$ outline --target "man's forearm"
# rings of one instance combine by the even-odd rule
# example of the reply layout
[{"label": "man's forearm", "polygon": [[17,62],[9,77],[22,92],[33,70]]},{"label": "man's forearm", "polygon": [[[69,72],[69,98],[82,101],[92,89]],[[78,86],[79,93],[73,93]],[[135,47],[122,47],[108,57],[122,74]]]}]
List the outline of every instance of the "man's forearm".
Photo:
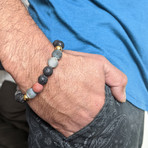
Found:
[{"label": "man's forearm", "polygon": [[[5,0],[0,2],[0,19],[1,17],[0,26],[0,59],[2,62],[6,70],[12,74],[16,81],[21,84],[27,80],[27,85],[31,85],[32,81],[36,81],[32,79],[37,79],[37,77],[34,78],[34,72],[41,73],[42,68],[46,65],[47,59],[48,59],[50,55],[49,55],[53,49],[52,45],[45,36],[42,32],[37,26],[33,20],[29,15],[27,11],[23,5],[20,0]],[[22,75],[22,71],[24,76],[23,80],[18,77]],[[32,65],[32,69],[28,69],[28,64]],[[37,68],[35,71],[33,67]],[[23,86],[26,88],[28,86]]]}]

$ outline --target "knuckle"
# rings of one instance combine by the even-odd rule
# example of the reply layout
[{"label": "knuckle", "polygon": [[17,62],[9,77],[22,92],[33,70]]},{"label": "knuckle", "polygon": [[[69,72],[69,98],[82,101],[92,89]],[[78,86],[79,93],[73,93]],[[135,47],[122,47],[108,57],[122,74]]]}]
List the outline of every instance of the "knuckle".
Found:
[{"label": "knuckle", "polygon": [[105,64],[106,66],[107,60],[104,56],[100,55],[98,55],[97,59],[99,62],[98,63],[101,67],[101,64],[104,68]]},{"label": "knuckle", "polygon": [[125,86],[126,86],[126,85],[128,81],[127,76],[124,74],[123,73],[122,80],[122,85]]},{"label": "knuckle", "polygon": [[104,56],[100,55],[98,55],[98,60],[104,62],[106,61],[106,58]]}]

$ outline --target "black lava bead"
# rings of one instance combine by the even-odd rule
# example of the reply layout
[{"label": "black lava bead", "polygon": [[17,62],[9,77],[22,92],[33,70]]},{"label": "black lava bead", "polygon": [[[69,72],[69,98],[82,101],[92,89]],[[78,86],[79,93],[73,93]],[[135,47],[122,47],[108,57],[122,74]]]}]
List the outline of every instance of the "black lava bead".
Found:
[{"label": "black lava bead", "polygon": [[53,69],[51,67],[47,66],[43,69],[43,72],[46,77],[47,75],[47,77],[52,75],[53,71]]},{"label": "black lava bead", "polygon": [[25,102],[23,97],[24,95],[20,92],[22,91],[17,91],[15,94],[15,99],[17,102],[24,103]]},{"label": "black lava bead", "polygon": [[45,75],[41,75],[40,77],[39,75],[38,82],[39,83],[42,85],[45,85],[47,83],[48,79]]},{"label": "black lava bead", "polygon": [[54,47],[58,46],[62,46],[60,47],[64,48],[64,43],[62,41],[56,40],[53,42]]}]

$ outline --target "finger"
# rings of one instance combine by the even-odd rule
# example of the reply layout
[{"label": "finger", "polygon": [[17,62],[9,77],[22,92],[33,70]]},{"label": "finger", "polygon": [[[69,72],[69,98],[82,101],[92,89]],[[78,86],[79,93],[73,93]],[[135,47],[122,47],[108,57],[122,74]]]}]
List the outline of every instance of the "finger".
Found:
[{"label": "finger", "polygon": [[105,80],[106,84],[110,86],[111,87],[111,91],[113,95],[117,100],[121,102],[125,102],[126,100],[126,94],[125,90],[127,82],[127,76],[122,72],[114,66],[105,58],[104,61],[104,66],[105,76]]}]

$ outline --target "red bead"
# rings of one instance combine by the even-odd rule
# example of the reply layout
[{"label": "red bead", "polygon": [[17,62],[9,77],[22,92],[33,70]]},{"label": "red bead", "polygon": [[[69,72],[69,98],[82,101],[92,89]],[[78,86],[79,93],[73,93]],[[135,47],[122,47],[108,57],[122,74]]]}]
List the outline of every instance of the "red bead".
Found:
[{"label": "red bead", "polygon": [[34,92],[39,93],[43,90],[43,85],[39,84],[40,83],[35,83],[32,88]]}]

